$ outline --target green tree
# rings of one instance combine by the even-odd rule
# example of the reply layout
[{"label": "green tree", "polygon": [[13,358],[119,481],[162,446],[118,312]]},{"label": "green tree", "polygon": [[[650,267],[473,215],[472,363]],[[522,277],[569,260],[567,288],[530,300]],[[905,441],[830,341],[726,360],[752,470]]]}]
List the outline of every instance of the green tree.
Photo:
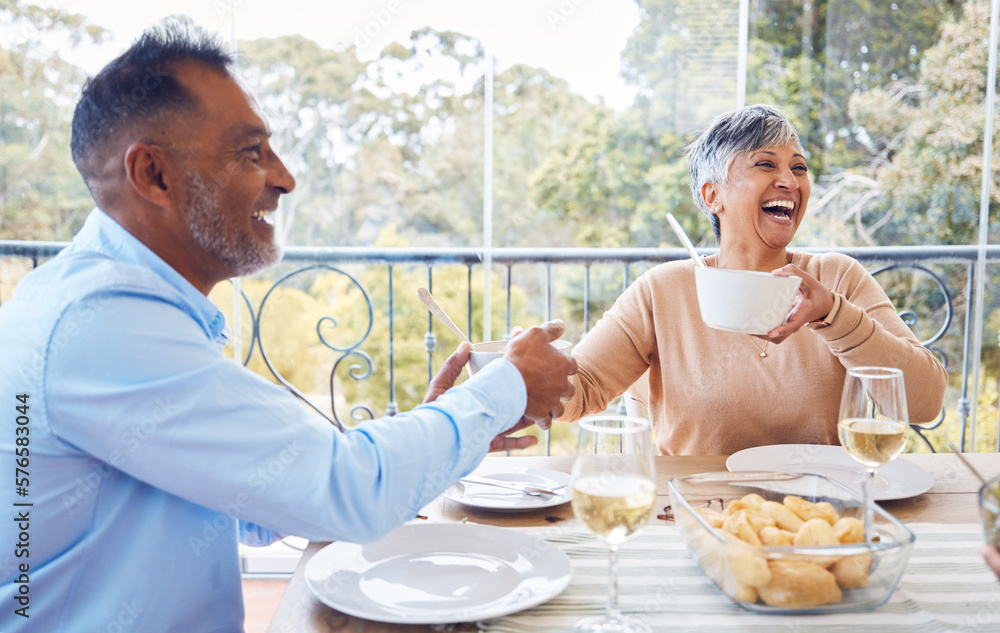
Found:
[{"label": "green tree", "polygon": [[72,161],[69,150],[70,122],[74,106],[85,76],[82,70],[62,57],[53,44],[63,41],[73,48],[85,40],[101,42],[106,33],[80,15],[15,0],[0,0],[0,21],[4,26],[6,36],[0,50],[0,235],[3,239],[66,240],[80,227],[93,202]]},{"label": "green tree", "polygon": [[640,22],[629,39],[622,54],[622,76],[637,92],[634,107],[644,113],[642,119],[650,134],[670,133],[685,137],[705,125],[715,114],[736,104],[736,75],[739,2],[732,0],[637,0]]},{"label": "green tree", "polygon": [[918,0],[904,3],[843,0],[802,3],[789,0],[771,0],[750,20],[751,56],[748,62],[747,103],[766,102],[782,106],[789,112],[797,126],[810,159],[810,165],[815,177],[864,164],[866,131],[852,122],[844,106],[851,96],[896,81],[911,79],[916,75],[923,52],[937,41],[942,21],[954,11],[955,2],[948,0]]},{"label": "green tree", "polygon": [[536,204],[572,228],[574,244],[594,247],[657,246],[676,244],[676,239],[664,221],[667,210],[678,217],[693,236],[711,235],[711,229],[692,201],[686,165],[683,159],[683,142],[671,133],[657,133],[646,125],[645,111],[631,110],[618,117],[608,109],[595,112],[585,126],[553,148],[532,176],[532,194]]},{"label": "green tree", "polygon": [[[847,218],[854,240],[868,244],[968,244],[976,242],[983,162],[989,4],[974,0],[963,4],[961,16],[944,21],[938,42],[925,51],[916,76],[904,78],[850,97],[849,113],[852,127],[866,131],[866,165],[846,173],[841,181],[842,193],[831,197],[823,212]],[[972,387],[979,400],[977,414],[980,429],[996,429],[996,385],[999,357],[995,343],[1000,307],[997,297],[998,277],[990,274],[987,285],[982,347],[980,385]],[[957,417],[950,411],[948,421],[932,435],[938,447],[947,442],[959,443]],[[994,146],[990,217],[994,217],[999,201],[997,190],[1000,178],[1000,149]],[[966,272],[963,265],[945,273],[949,288],[963,288]],[[956,337],[939,344],[952,359],[961,358],[961,341]],[[976,448],[982,450],[988,440],[995,449],[995,431],[980,434]],[[912,298],[926,304],[928,295],[914,292]],[[991,238],[997,230],[995,223],[991,224]],[[965,297],[960,294],[954,299],[960,304]],[[996,118],[993,126],[1000,125],[1000,116]]]},{"label": "green tree", "polygon": [[[389,45],[376,60],[360,63],[353,48],[330,52],[302,38],[281,38],[242,43],[239,49],[248,63],[244,71],[278,133],[275,140],[295,172],[303,174],[286,210],[284,230],[290,242],[305,244],[371,244],[382,226],[393,223],[408,240],[426,245],[477,245],[482,226],[483,182],[483,48],[477,40],[457,33],[424,29],[413,32],[405,43]],[[552,147],[577,131],[595,107],[544,70],[516,64],[496,76],[494,83],[495,244],[528,246],[550,244],[553,235],[568,245],[571,238],[555,219],[537,209],[528,193],[530,176]]]},{"label": "green tree", "polygon": [[506,246],[538,247],[547,246],[571,246],[578,243],[561,214],[553,214],[539,207],[532,193],[540,167],[553,150],[580,132],[596,112],[607,111],[604,106],[591,103],[571,90],[565,81],[553,76],[547,70],[516,64],[495,77],[494,100],[494,244]]},{"label": "green tree", "polygon": [[[855,208],[862,237],[883,243],[922,243],[967,244],[976,242],[983,163],[989,3],[973,0],[965,4],[962,18],[946,22],[939,42],[927,50],[915,81],[899,81],[852,97],[849,111],[857,125],[863,126],[870,137],[871,167],[875,180],[868,189],[874,191],[871,204]],[[994,213],[1000,200],[1000,145],[994,144],[991,203]],[[993,126],[1000,126],[999,108]]]}]

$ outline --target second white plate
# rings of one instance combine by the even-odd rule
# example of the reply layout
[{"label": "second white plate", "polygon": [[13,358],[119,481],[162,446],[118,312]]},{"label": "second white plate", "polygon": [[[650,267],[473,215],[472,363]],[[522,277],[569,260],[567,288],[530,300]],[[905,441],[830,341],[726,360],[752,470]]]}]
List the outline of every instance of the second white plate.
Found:
[{"label": "second white plate", "polygon": [[365,545],[339,542],[328,545],[314,555],[305,566],[304,577],[311,592],[323,603],[344,613],[374,621],[407,624],[438,624],[492,619],[535,606],[559,594],[569,582],[572,571],[569,559],[557,546],[522,532],[494,526],[456,523],[445,524],[405,525],[377,542]]},{"label": "second white plate", "polygon": [[[725,462],[729,471],[766,470],[820,474],[856,490],[860,490],[866,473],[859,464],[852,459],[841,446],[801,444],[785,444],[754,447],[734,453]],[[877,471],[874,492],[875,501],[885,501],[912,497],[928,491],[934,484],[933,475],[902,456]]]},{"label": "second white plate", "polygon": [[516,470],[484,469],[476,469],[469,475],[484,479],[489,479],[552,490],[557,494],[552,495],[534,496],[520,492],[487,485],[455,483],[444,492],[444,498],[473,507],[495,511],[518,512],[529,511],[561,505],[571,500],[572,492],[570,488],[571,476],[566,473],[552,470],[531,468]]}]

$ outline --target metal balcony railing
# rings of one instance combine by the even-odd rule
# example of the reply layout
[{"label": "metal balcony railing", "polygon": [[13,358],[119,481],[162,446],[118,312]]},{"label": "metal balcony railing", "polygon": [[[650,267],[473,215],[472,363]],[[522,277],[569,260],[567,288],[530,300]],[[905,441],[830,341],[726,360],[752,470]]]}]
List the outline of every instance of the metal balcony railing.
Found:
[{"label": "metal balcony railing", "polygon": [[[473,340],[474,271],[481,268],[485,251],[478,248],[325,248],[289,247],[280,266],[269,272],[269,288],[256,306],[244,292],[241,299],[253,325],[244,346],[244,364],[257,351],[275,378],[337,427],[344,428],[343,408],[337,404],[337,369],[350,362],[349,378],[360,381],[370,378],[376,370],[388,373],[388,392],[384,394],[385,414],[397,414],[395,316],[397,293],[392,283],[400,270],[426,274],[426,285],[433,293],[435,273],[456,266],[464,269],[466,302],[465,329]],[[978,249],[974,246],[872,247],[795,249],[811,252],[835,251],[845,253],[865,264],[893,297],[905,322],[917,331],[922,343],[939,357],[950,374],[954,402],[946,401],[946,407],[955,406],[961,423],[961,446],[965,445],[974,388],[970,383],[972,327],[980,327],[972,322],[972,293]],[[311,401],[277,369],[261,335],[261,325],[267,318],[269,301],[277,289],[302,285],[303,276],[324,272],[339,276],[356,289],[368,321],[357,341],[336,345],[323,333],[337,327],[338,314],[325,315],[315,324],[318,341],[335,355],[330,371],[328,411]],[[494,269],[500,272],[502,289],[506,291],[506,333],[512,327],[511,294],[514,287],[532,287],[540,297],[535,298],[539,321],[552,318],[557,291],[555,277],[572,273],[575,296],[560,296],[560,306],[570,305],[579,322],[567,324],[585,334],[592,324],[596,304],[607,308],[608,299],[592,297],[592,274],[599,269],[603,281],[611,270],[619,279],[614,294],[624,289],[638,274],[658,263],[689,257],[683,249],[541,249],[497,248],[489,251]],[[389,341],[387,366],[376,368],[365,346],[375,322],[374,302],[356,271],[384,268],[388,296],[378,298],[384,312]],[[0,241],[0,259],[29,259],[34,266],[57,253],[67,244],[51,242]],[[434,318],[428,313],[424,345],[426,350],[428,380],[433,374],[432,356],[437,347]],[[945,410],[935,423],[913,428],[931,450],[936,450],[924,432],[939,427],[945,420]],[[370,405],[349,406],[349,417],[355,421],[375,416]],[[534,270],[527,286],[514,281],[514,271]],[[987,263],[1000,260],[1000,245],[986,248]],[[544,445],[546,455],[551,451],[547,432]],[[410,290],[406,290],[406,301],[415,301]],[[359,305],[351,305],[351,311],[357,316]]]}]

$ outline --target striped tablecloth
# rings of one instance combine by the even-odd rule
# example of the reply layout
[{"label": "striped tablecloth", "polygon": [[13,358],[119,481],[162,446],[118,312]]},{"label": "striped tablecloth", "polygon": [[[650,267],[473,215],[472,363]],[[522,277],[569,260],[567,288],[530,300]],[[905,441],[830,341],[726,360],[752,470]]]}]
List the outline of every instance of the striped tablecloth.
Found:
[{"label": "striped tablecloth", "polygon": [[[668,633],[765,632],[800,633],[925,632],[1000,632],[1000,585],[977,553],[984,537],[980,525],[909,524],[917,537],[908,566],[898,588],[890,600],[880,608],[864,612],[807,616],[776,616],[750,613],[732,604],[701,571],[685,547],[675,526],[650,526],[619,551],[619,575],[620,605],[624,612],[643,618],[654,630]],[[568,525],[526,530],[557,545],[571,558],[574,575],[568,587],[557,597],[537,607],[504,618],[479,624],[481,630],[502,633],[548,633],[571,630],[572,624],[584,616],[602,613],[606,605],[608,552],[575,521]]]}]

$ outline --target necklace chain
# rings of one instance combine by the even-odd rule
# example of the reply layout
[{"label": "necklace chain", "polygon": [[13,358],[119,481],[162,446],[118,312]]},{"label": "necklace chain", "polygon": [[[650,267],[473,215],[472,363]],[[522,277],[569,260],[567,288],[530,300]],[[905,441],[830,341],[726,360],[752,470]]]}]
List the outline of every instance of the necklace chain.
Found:
[{"label": "necklace chain", "polygon": [[766,358],[767,356],[766,349],[769,341],[765,341],[763,347],[759,346],[756,342],[753,336],[749,335],[748,336],[751,342],[754,346],[759,352],[760,358]]}]

